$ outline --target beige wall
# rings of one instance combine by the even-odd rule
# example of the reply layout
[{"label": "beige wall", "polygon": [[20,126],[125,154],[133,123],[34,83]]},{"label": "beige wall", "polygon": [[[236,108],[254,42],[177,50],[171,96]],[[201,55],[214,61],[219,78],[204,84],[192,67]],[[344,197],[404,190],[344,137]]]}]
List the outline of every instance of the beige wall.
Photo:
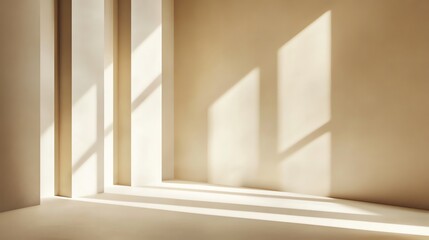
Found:
[{"label": "beige wall", "polygon": [[40,63],[39,1],[29,0],[2,0],[0,4],[0,29],[1,33],[0,42],[0,149],[0,212],[13,209],[39,204],[40,200],[40,172],[39,168],[40,160],[40,103],[39,99]]},{"label": "beige wall", "polygon": [[424,0],[241,0],[181,0],[175,3],[175,178],[179,179],[248,187],[257,187],[322,195],[429,209],[428,173],[429,164],[426,146],[429,141],[429,96],[426,91],[429,87],[427,61],[429,55],[428,2]]}]

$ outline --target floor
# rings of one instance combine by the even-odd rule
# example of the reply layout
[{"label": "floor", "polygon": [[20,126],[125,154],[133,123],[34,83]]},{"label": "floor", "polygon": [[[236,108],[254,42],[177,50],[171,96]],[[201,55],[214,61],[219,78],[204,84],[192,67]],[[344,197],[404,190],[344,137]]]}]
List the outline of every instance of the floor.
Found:
[{"label": "floor", "polygon": [[429,239],[429,212],[425,211],[351,201],[272,191],[224,187],[176,182],[170,182],[138,188],[115,186],[107,189],[105,193],[83,198],[71,199],[57,197],[43,200],[40,206],[0,213],[0,239],[8,240],[23,239],[27,240],[34,239],[46,240],[57,239],[69,239],[90,240],[99,239],[142,240],[175,239],[197,240],[226,239],[242,240],[262,239],[266,240],[285,239],[297,240],[302,239],[387,239],[391,240],[406,239]]}]

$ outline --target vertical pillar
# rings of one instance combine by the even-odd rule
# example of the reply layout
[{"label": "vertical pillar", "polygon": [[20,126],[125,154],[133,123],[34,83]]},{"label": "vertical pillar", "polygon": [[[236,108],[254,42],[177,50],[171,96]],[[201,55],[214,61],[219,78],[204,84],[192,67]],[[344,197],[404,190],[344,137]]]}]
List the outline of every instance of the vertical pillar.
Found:
[{"label": "vertical pillar", "polygon": [[174,0],[162,0],[162,26],[163,24],[162,33],[162,180],[170,180],[174,179]]},{"label": "vertical pillar", "polygon": [[72,196],[71,179],[72,166],[71,161],[71,109],[72,104],[71,97],[71,40],[71,10],[72,0],[63,0],[58,2],[58,49],[59,55],[58,62],[59,104],[58,102],[59,110],[59,140],[58,144],[59,158],[59,190],[58,194],[61,196],[70,197]]},{"label": "vertical pillar", "polygon": [[[113,184],[139,186],[154,182],[173,178],[173,158],[174,154],[173,137],[173,119],[174,115],[173,100],[173,0],[63,0],[60,5],[60,34],[59,47],[61,56],[59,61],[60,87],[60,173],[61,185],[60,196],[78,196],[100,192],[104,187]],[[162,87],[162,71],[165,71],[166,89]],[[164,20],[168,22],[165,29],[161,26]],[[168,117],[163,121],[163,113]],[[162,34],[168,36],[164,41]],[[163,142],[163,129],[165,136]],[[163,46],[167,51],[162,51]]]},{"label": "vertical pillar", "polygon": [[72,0],[72,100],[73,102],[72,111],[72,186],[73,196],[78,196],[91,194],[102,192],[104,187],[103,147],[104,139],[104,126],[103,122],[104,116],[103,109],[104,89],[103,85],[104,75],[104,0]]},{"label": "vertical pillar", "polygon": [[60,2],[60,72],[60,177],[61,181],[60,190],[60,195],[67,196],[81,196],[102,192],[104,187],[104,168],[103,164],[104,154],[103,146],[104,142],[104,83],[104,0],[65,0]]},{"label": "vertical pillar", "polygon": [[56,195],[56,178],[55,173],[57,172],[55,169],[57,165],[55,162],[56,158],[55,142],[56,136],[55,136],[57,125],[55,121],[56,117],[55,116],[55,92],[56,82],[55,84],[56,74],[55,56],[56,54],[56,25],[56,7],[55,0],[45,0],[40,2],[40,48],[41,54],[40,58],[41,76],[40,92],[41,116],[40,134],[41,138],[40,149],[40,153],[41,160],[40,165],[41,197],[50,197]]},{"label": "vertical pillar", "polygon": [[119,185],[131,185],[131,101],[130,103],[131,95],[131,0],[119,0],[118,3],[118,71],[117,98],[117,120],[118,124],[117,141],[117,158],[115,162],[115,172],[117,173],[115,183]]},{"label": "vertical pillar", "polygon": [[108,187],[114,184],[117,178],[117,167],[114,166],[117,159],[117,102],[116,104],[117,97],[118,71],[117,51],[118,33],[117,34],[118,26],[118,0],[105,0],[104,17],[105,15],[104,40],[105,45],[104,58],[104,186]]},{"label": "vertical pillar", "polygon": [[162,179],[162,1],[156,0],[132,0],[131,17],[131,97],[131,151],[132,173],[132,186],[139,186],[154,182],[160,182]]}]

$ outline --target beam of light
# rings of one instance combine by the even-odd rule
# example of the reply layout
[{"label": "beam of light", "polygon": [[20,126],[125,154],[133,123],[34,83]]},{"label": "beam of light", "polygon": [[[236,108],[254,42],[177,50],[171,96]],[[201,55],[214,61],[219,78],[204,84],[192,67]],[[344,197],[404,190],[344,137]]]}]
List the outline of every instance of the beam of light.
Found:
[{"label": "beam of light", "polygon": [[199,192],[175,190],[140,188],[142,189],[118,186],[117,186],[106,189],[105,193],[139,196],[146,197],[154,197],[171,199],[200,201],[218,203],[224,203],[242,205],[246,205],[264,207],[304,210],[323,212],[344,213],[362,215],[376,215],[374,213],[361,209],[337,203],[320,201],[288,199],[252,196],[247,196],[228,194],[217,193]]},{"label": "beam of light", "polygon": [[376,232],[422,236],[429,236],[429,227],[409,225],[373,222],[353,220],[349,220],[330,218],[313,217],[305,216],[279,214],[256,212],[219,209],[171,205],[133,202],[107,200],[95,199],[87,199],[79,198],[73,200],[84,202],[104,204],[150,209],[186,213],[212,216],[265,221],[279,222],[284,223],[309,225],[313,226],[328,227]]},{"label": "beam of light", "polygon": [[247,194],[266,196],[299,198],[303,199],[316,200],[324,200],[328,201],[333,199],[332,198],[326,197],[316,196],[297,193],[277,191],[272,191],[268,190],[258,189],[238,187],[229,187],[213,185],[206,184],[200,183],[195,183],[189,184],[189,182],[181,181],[165,181],[158,184],[152,184],[147,186],[151,187],[168,188],[172,188],[188,190],[194,190],[209,191],[230,193]]}]

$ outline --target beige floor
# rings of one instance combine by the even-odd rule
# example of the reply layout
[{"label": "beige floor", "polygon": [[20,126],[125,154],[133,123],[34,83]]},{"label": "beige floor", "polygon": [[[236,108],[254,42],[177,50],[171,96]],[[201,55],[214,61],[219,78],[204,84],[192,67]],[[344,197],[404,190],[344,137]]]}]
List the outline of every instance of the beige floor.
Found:
[{"label": "beige floor", "polygon": [[149,186],[144,188],[114,187],[107,189],[106,193],[78,199],[53,198],[44,200],[40,206],[0,213],[0,240],[29,239],[77,239],[81,240],[110,239],[133,240],[154,239],[199,239],[241,239],[245,240],[260,239],[268,240],[275,239],[389,239],[429,239],[429,212],[418,210],[295,194],[269,191],[220,187],[176,182]]}]

